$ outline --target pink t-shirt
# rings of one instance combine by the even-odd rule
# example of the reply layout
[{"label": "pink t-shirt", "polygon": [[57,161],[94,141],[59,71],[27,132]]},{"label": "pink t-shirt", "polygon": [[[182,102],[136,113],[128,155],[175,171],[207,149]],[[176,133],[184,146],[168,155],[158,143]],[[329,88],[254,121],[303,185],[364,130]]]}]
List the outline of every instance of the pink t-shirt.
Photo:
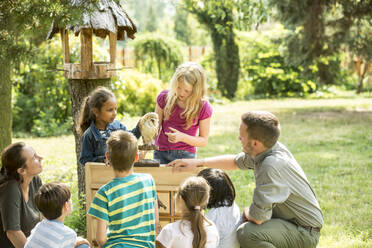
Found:
[{"label": "pink t-shirt", "polygon": [[[186,119],[180,116],[184,109],[181,108],[176,104],[170,117],[167,121],[163,119],[160,132],[156,139],[155,144],[159,146],[159,150],[163,151],[172,150],[183,150],[191,152],[196,154],[196,147],[187,144],[183,142],[173,143],[168,142],[168,137],[164,132],[170,132],[169,126],[191,136],[196,136],[199,128],[199,121],[206,119],[211,117],[213,111],[211,106],[209,102],[203,99],[202,103],[202,107],[198,115],[198,118],[193,121],[193,123],[189,129],[185,130]],[[169,90],[164,90],[158,95],[157,99],[157,103],[160,108],[164,109],[166,102],[167,95]]]}]

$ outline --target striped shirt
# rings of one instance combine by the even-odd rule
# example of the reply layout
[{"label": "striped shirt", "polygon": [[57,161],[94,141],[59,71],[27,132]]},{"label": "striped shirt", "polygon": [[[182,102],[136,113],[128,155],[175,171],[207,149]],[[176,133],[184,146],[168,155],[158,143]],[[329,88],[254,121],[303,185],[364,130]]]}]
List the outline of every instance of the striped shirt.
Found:
[{"label": "striped shirt", "polygon": [[89,209],[88,214],[97,218],[108,222],[108,227],[107,242],[103,247],[109,248],[121,244],[121,246],[137,248],[140,247],[148,247],[155,248],[155,202],[157,199],[154,181],[150,174],[134,173],[126,177],[116,178],[107,184],[101,187],[96,194]]},{"label": "striped shirt", "polygon": [[27,241],[24,247],[27,248],[73,248],[77,239],[77,235],[75,231],[70,228],[66,226],[61,222],[57,220],[51,220],[45,219],[40,222],[32,229],[31,234],[27,239]]}]

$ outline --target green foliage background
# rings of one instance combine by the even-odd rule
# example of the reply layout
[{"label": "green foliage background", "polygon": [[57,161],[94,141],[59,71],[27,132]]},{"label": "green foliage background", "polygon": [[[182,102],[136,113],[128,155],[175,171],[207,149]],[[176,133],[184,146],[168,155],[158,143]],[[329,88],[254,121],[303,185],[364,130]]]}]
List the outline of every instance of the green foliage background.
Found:
[{"label": "green foliage background", "polygon": [[181,49],[182,43],[174,39],[160,34],[154,33],[146,33],[141,35],[140,35],[131,43],[134,47],[134,50],[136,58],[137,67],[140,71],[145,72],[149,72],[156,76],[160,79],[164,81],[169,81],[171,78],[177,66],[183,62],[183,53]]},{"label": "green foliage background", "polygon": [[146,74],[142,73],[132,70],[126,70],[118,73],[117,77],[113,79],[112,89],[117,99],[118,113],[120,119],[120,115],[128,114],[132,116],[139,116],[143,115],[148,112],[152,112],[155,110],[156,102],[156,98],[161,90],[165,89],[165,84],[161,81],[151,76],[151,74]]},{"label": "green foliage background", "polygon": [[34,54],[28,63],[21,63],[14,74],[13,79],[14,85],[13,90],[14,94],[13,113],[13,129],[16,135],[20,135],[20,133],[31,133],[37,136],[52,136],[59,135],[71,132],[71,126],[72,120],[70,99],[66,80],[62,72],[56,71],[57,66],[61,68],[62,56],[61,46],[59,40],[54,40],[48,43],[43,43],[35,49]]}]

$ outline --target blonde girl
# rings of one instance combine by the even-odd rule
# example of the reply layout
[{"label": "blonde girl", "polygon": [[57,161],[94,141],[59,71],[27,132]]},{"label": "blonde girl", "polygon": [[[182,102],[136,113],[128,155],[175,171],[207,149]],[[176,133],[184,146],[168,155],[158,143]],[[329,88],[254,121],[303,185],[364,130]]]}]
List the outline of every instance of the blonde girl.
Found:
[{"label": "blonde girl", "polygon": [[202,147],[207,145],[210,127],[210,120],[212,113],[212,108],[210,104],[204,97],[207,89],[205,73],[201,65],[194,62],[186,62],[179,66],[173,76],[170,83],[170,89],[162,91],[157,98],[157,103],[155,111],[159,117],[159,132],[155,144],[159,146],[159,150],[154,152],[154,158],[160,160],[160,164],[166,164],[176,159],[183,158],[196,158],[196,147]]},{"label": "blonde girl", "polygon": [[216,248],[219,242],[219,238],[217,229],[214,223],[205,218],[203,214],[203,210],[208,204],[210,188],[206,180],[201,177],[189,177],[180,187],[177,196],[177,208],[181,210],[182,216],[181,220],[166,225],[161,231],[157,238],[157,247],[164,248]]},{"label": "blonde girl", "polygon": [[[87,162],[104,162],[104,160],[106,149],[106,142],[112,132],[118,130],[122,130],[127,131],[127,128],[119,120],[115,120],[117,112],[117,103],[114,94],[108,89],[104,87],[98,87],[88,96],[84,100],[80,114],[78,130],[82,136],[82,146],[79,161],[83,166]],[[129,130],[136,136],[137,140],[141,135],[138,126],[132,130]]]}]

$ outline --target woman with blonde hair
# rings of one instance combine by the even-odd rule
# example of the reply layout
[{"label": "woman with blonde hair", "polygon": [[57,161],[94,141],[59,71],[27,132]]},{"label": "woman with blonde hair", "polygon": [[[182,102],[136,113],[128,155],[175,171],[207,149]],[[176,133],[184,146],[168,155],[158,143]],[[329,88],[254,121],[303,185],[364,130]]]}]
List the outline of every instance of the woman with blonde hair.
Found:
[{"label": "woman with blonde hair", "polygon": [[216,248],[219,243],[219,236],[218,231],[214,223],[208,220],[204,215],[204,210],[208,204],[209,198],[210,187],[205,179],[201,177],[194,177],[196,176],[187,178],[185,181],[180,187],[178,191],[176,200],[177,208],[181,211],[182,215],[181,220],[167,224],[161,231],[157,238],[156,247],[163,248]]},{"label": "woman with blonde hair", "polygon": [[176,159],[183,158],[196,158],[196,147],[202,147],[207,145],[210,127],[210,120],[212,113],[212,108],[209,102],[204,98],[207,88],[205,72],[203,68],[200,64],[193,62],[186,62],[179,66],[173,76],[170,83],[170,89],[162,91],[157,98],[157,103],[155,111],[159,117],[159,132],[155,143],[160,149],[154,152],[154,158],[159,160],[161,164],[166,164]]}]

